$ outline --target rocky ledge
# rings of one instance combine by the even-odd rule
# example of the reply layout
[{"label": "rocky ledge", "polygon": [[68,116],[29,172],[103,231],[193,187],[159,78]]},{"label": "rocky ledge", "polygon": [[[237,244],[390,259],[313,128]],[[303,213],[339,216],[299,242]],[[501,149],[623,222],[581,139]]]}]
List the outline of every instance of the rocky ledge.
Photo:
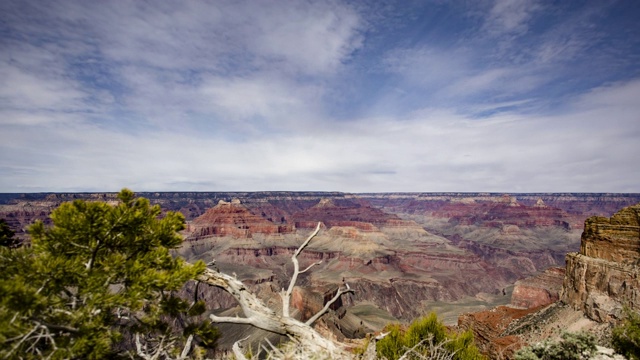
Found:
[{"label": "rocky ledge", "polygon": [[616,321],[620,316],[623,305],[635,310],[640,310],[639,294],[640,288],[640,204],[620,210],[610,218],[595,216],[585,220],[585,229],[582,235],[580,252],[568,254],[563,288],[562,301],[583,312],[589,318],[599,322]]}]

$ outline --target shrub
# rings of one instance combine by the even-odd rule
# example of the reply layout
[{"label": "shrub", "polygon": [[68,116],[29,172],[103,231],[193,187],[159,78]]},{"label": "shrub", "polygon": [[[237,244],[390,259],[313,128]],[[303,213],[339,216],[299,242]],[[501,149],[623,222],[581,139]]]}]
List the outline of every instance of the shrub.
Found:
[{"label": "shrub", "polygon": [[405,349],[404,332],[399,324],[393,324],[385,327],[384,332],[388,332],[387,336],[377,342],[376,347],[376,351],[379,357],[383,357],[390,360],[394,360],[399,358],[403,354]]},{"label": "shrub", "polygon": [[626,314],[626,318],[621,326],[614,328],[612,339],[612,346],[616,352],[623,355],[632,360],[640,360],[640,314],[627,309]]},{"label": "shrub", "polygon": [[585,333],[562,333],[560,341],[547,341],[528,347],[526,347],[517,352],[515,358],[517,360],[585,360],[590,358],[597,350],[595,341],[595,337],[591,334]]},{"label": "shrub", "polygon": [[396,324],[387,326],[384,330],[390,333],[376,344],[377,356],[391,360],[396,360],[409,352],[410,356],[406,358],[421,359],[427,359],[437,355],[441,358],[460,360],[473,360],[484,359],[473,342],[473,334],[470,330],[460,334],[450,333],[444,324],[439,321],[435,312],[427,316],[417,319],[404,331],[401,326]]}]

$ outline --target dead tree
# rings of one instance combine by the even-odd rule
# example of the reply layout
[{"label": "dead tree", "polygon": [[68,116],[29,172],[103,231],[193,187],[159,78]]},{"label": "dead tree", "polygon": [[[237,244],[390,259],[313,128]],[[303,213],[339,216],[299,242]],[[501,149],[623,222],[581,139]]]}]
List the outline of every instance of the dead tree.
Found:
[{"label": "dead tree", "polygon": [[[198,277],[199,281],[221,288],[237,300],[245,317],[222,317],[210,314],[211,321],[219,323],[248,324],[260,329],[288,337],[297,344],[298,350],[308,354],[325,354],[332,357],[339,358],[347,357],[343,346],[319,334],[313,327],[314,322],[329,310],[330,306],[334,303],[345,293],[353,293],[348,284],[343,288],[339,288],[334,297],[326,303],[320,311],[305,322],[299,321],[290,315],[290,299],[298,276],[321,262],[317,262],[300,271],[298,259],[299,254],[307,247],[310,242],[319,232],[321,223],[318,223],[317,227],[292,256],[294,270],[288,288],[281,291],[282,303],[282,311],[279,313],[268,307],[258,298],[240,281],[234,277],[214,270],[208,269]],[[233,346],[234,355],[239,359],[246,359],[240,348],[240,339]]]}]

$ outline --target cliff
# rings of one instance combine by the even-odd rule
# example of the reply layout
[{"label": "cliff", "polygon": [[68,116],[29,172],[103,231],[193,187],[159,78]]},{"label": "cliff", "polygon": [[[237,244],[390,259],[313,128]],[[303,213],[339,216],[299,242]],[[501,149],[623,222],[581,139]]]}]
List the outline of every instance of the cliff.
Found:
[{"label": "cliff", "polygon": [[614,321],[620,317],[621,308],[625,305],[634,310],[640,310],[639,294],[640,288],[640,204],[620,210],[610,218],[597,216],[586,219],[585,228],[581,238],[580,252],[567,254],[567,264],[563,287],[562,301],[579,310],[583,311],[586,316],[599,322]]},{"label": "cliff", "polygon": [[[545,312],[546,307],[556,302],[561,291],[564,274],[564,268],[550,268],[545,271],[534,276],[519,280],[515,284],[509,306],[500,306],[488,310],[460,315],[458,319],[458,327],[462,329],[469,329],[473,331],[476,344],[481,351],[492,359],[498,359],[511,358],[518,349],[528,343],[530,339],[526,334],[539,330],[549,317],[546,313],[542,316],[536,314]],[[516,327],[519,331],[513,331]]]},{"label": "cliff", "polygon": [[534,312],[540,308],[532,309],[517,309],[505,306],[500,306],[489,310],[461,315],[458,320],[458,327],[464,329],[471,329],[474,334],[474,340],[480,351],[492,359],[497,359],[508,358],[515,352],[514,350],[522,347],[524,343],[518,336],[509,334],[503,334],[510,324]]},{"label": "cliff", "polygon": [[565,270],[552,268],[536,276],[517,281],[512,296],[511,307],[500,307],[487,311],[461,315],[458,320],[459,327],[473,330],[480,349],[492,358],[510,358],[519,347],[558,336],[564,331],[588,331],[603,339],[610,336],[611,325],[620,319],[623,306],[638,311],[640,307],[639,299],[640,279],[640,204],[622,209],[609,218],[600,216],[591,217],[586,220],[581,238],[580,252],[567,254]]}]

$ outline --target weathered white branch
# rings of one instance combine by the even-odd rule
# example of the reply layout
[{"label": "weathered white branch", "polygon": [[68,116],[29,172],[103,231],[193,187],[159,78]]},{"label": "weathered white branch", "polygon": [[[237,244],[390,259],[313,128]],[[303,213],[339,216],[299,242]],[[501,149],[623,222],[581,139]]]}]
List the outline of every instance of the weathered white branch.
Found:
[{"label": "weathered white branch", "polygon": [[219,317],[215,315],[211,314],[210,317],[211,321],[217,323],[226,323],[245,324],[252,325],[253,319],[236,317]]},{"label": "weathered white branch", "polygon": [[328,301],[322,309],[312,317],[306,321],[306,324],[310,326],[329,310],[330,306],[334,303],[344,294],[349,293],[353,293],[354,291],[350,288],[348,284],[346,284],[346,289],[340,289],[339,287],[336,293],[332,299]]},{"label": "weathered white branch", "polygon": [[191,349],[191,345],[194,337],[192,333],[187,339],[184,346],[180,356],[180,357],[177,359],[182,360],[186,359]]},{"label": "weathered white branch", "polygon": [[241,348],[240,347],[240,342],[245,340],[249,338],[248,336],[235,342],[232,347],[232,350],[236,359],[237,360],[248,360],[244,355],[244,354]]},{"label": "weathered white branch", "polygon": [[304,273],[310,269],[314,266],[322,264],[322,261],[317,261],[319,262],[316,262],[310,265],[305,269],[301,271],[299,271],[299,275],[300,274]]},{"label": "weathered white branch", "polygon": [[150,360],[151,358],[151,356],[147,355],[145,351],[146,349],[143,350],[143,346],[140,340],[140,336],[141,335],[137,334],[135,336],[135,341],[137,353],[140,357],[146,360]]},{"label": "weathered white branch", "polygon": [[21,344],[27,340],[30,336],[40,328],[40,325],[38,324],[26,334],[15,344],[11,350],[7,355],[7,356],[12,354],[15,350],[19,348]]},{"label": "weathered white branch", "polygon": [[[282,311],[284,316],[289,317],[290,315],[290,300],[297,278],[300,273],[298,258],[299,254],[307,247],[310,242],[318,233],[320,229],[321,223],[319,222],[314,230],[308,237],[305,241],[296,251],[292,256],[292,262],[294,266],[294,271],[291,277],[290,283],[288,288],[282,297],[283,301],[283,307]],[[308,270],[310,268],[306,268],[303,272]]]},{"label": "weathered white branch", "polygon": [[[269,308],[258,298],[240,281],[235,277],[216,271],[207,268],[196,280],[222,289],[234,297],[239,304],[245,317],[221,317],[214,315],[210,315],[210,319],[214,322],[219,322],[251,325],[257,328],[289,337],[294,340],[309,354],[325,353],[340,358],[347,355],[343,347],[319,334],[311,325],[328,311],[329,307],[337,301],[341,295],[354,291],[347,285],[346,289],[338,289],[336,294],[318,314],[304,323],[290,316],[289,308],[291,295],[298,276],[301,273],[297,257],[318,233],[322,224],[318,223],[317,227],[293,255],[294,271],[288,289],[281,294],[283,298],[283,310],[281,315]],[[239,341],[233,345],[233,351],[237,358],[241,359],[245,358],[240,349]],[[307,271],[316,263],[302,271]]]}]

